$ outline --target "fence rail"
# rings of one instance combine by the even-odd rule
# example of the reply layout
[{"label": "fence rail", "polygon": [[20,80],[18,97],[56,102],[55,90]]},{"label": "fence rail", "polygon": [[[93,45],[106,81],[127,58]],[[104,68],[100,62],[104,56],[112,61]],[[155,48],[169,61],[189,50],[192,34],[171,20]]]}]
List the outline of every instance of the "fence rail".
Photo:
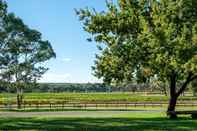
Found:
[{"label": "fence rail", "polygon": [[[69,109],[73,108],[77,108],[81,109],[81,108],[85,109],[90,108],[96,108],[94,109],[101,108],[121,108],[138,107],[163,107],[168,105],[168,102],[108,102],[104,103],[98,102],[68,102],[50,103],[38,103],[40,102],[34,103],[30,103],[24,102],[22,108],[24,109],[31,108],[40,109],[44,108],[45,109],[65,109],[69,108]],[[182,107],[197,107],[197,102],[192,102],[182,101],[184,102],[179,102],[178,101],[177,106]],[[15,104],[0,104],[0,109],[13,109],[17,108],[17,105]]]}]

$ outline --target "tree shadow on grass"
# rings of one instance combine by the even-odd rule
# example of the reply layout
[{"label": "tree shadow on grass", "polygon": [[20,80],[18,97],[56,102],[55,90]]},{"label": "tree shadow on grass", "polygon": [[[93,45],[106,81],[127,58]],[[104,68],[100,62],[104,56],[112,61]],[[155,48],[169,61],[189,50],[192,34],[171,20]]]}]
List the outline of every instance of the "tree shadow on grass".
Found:
[{"label": "tree shadow on grass", "polygon": [[53,130],[80,131],[130,131],[134,131],[155,130],[163,130],[182,131],[180,130],[186,131],[197,130],[197,120],[193,120],[188,118],[180,118],[177,120],[170,120],[166,118],[1,118],[0,121],[0,129],[5,130],[22,130],[20,129],[29,130]]}]

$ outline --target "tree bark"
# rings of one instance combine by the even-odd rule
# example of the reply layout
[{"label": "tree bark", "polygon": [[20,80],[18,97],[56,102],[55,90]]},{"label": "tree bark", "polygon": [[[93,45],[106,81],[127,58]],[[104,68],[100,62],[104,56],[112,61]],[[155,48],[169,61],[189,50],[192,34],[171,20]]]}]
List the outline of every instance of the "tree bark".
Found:
[{"label": "tree bark", "polygon": [[17,88],[17,108],[20,109],[22,108],[23,95],[22,90],[21,88]]},{"label": "tree bark", "polygon": [[177,93],[177,96],[180,96],[184,91],[189,83],[193,80],[192,75],[190,72],[186,80],[180,89]]},{"label": "tree bark", "polygon": [[177,117],[175,110],[176,105],[177,101],[177,97],[171,97],[169,101],[169,103],[167,113],[171,120],[172,119],[176,119]]},{"label": "tree bark", "polygon": [[167,111],[167,115],[171,118],[169,119],[176,119],[177,117],[175,110],[176,105],[177,101],[176,88],[176,75],[177,74],[173,73],[172,74],[170,77],[170,98],[168,107]]},{"label": "tree bark", "polygon": [[187,78],[183,85],[182,86],[178,91],[177,93],[176,90],[176,74],[173,74],[173,72],[170,78],[170,99],[168,107],[167,114],[168,115],[170,116],[170,119],[176,119],[177,117],[175,110],[176,105],[178,97],[183,93],[189,83],[193,80],[197,78],[196,74],[194,77],[192,73],[189,73]]}]

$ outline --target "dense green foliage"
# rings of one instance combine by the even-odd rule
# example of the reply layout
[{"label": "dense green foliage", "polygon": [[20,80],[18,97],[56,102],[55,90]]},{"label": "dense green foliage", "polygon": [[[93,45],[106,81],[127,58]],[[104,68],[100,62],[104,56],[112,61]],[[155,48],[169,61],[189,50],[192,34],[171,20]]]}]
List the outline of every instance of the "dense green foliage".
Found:
[{"label": "dense green foliage", "polygon": [[[108,86],[101,83],[41,83],[39,84],[37,90],[38,88],[37,92],[108,92],[110,90],[111,86]],[[35,90],[31,90],[33,91],[28,91],[31,92],[35,92]]]},{"label": "dense green foliage", "polygon": [[1,28],[0,45],[0,80],[8,83],[11,82],[17,86],[21,87],[22,89],[23,83],[30,83],[34,82],[40,78],[42,74],[46,72],[47,68],[40,65],[41,64],[47,60],[53,57],[55,57],[55,54],[53,50],[49,41],[42,40],[42,38],[41,33],[33,29],[31,29],[26,25],[25,25],[21,19],[17,17],[12,13],[7,13],[7,7],[6,3],[1,0],[0,2],[0,6],[2,6],[0,9],[4,11],[2,17],[0,17],[1,21],[0,28]]},{"label": "dense green foliage", "polygon": [[[170,99],[168,111],[174,111],[175,109],[177,99],[184,91],[191,81],[195,80],[197,77],[197,0],[118,0],[118,4],[114,4],[111,2],[106,2],[107,10],[102,12],[97,12],[88,8],[77,11],[77,13],[84,26],[85,31],[91,34],[96,42],[105,44],[105,46],[98,46],[102,54],[97,55],[94,70],[95,70],[95,74],[98,78],[102,78],[105,82],[113,84],[120,84],[134,81],[141,82],[146,82],[154,79],[169,83],[171,100]],[[182,83],[179,89],[177,83]]]},{"label": "dense green foliage", "polygon": [[[136,83],[126,85],[118,86],[113,86],[100,83],[40,83],[38,84],[29,85],[29,87],[24,89],[24,92],[49,92],[53,93],[64,92],[142,92],[146,91],[150,92],[154,90],[155,91],[160,92],[165,94],[165,92],[161,89],[165,88],[165,85],[160,84],[159,86],[157,83],[151,84],[148,83],[144,84],[134,84]],[[0,92],[11,93],[15,93],[17,89],[13,88],[6,88],[6,86],[0,85]]]},{"label": "dense green foliage", "polygon": [[[49,92],[53,93],[62,92],[107,92],[111,86],[104,85],[99,83],[38,83],[40,84],[36,84],[29,86],[30,87],[24,89],[24,92]],[[8,92],[13,93],[17,91],[15,89],[11,88],[9,90],[5,87],[3,86],[1,87],[0,85],[0,92]]]},{"label": "dense green foliage", "polygon": [[106,45],[103,49],[101,48],[102,54],[97,56],[95,70],[96,76],[103,79],[107,82],[120,82],[129,81],[133,78],[144,80],[153,77],[163,80],[170,80],[169,76],[175,73],[176,75],[176,81],[184,80],[190,74],[190,78],[196,77],[197,68],[196,63],[197,62],[196,58],[197,43],[196,39],[197,35],[197,8],[194,0],[189,0],[185,1],[179,0],[174,1],[172,0],[119,0],[118,5],[108,2],[107,5],[107,11],[101,12],[97,12],[87,9],[82,9],[77,12],[82,22],[83,22],[85,31],[93,34],[96,42],[103,43]]}]

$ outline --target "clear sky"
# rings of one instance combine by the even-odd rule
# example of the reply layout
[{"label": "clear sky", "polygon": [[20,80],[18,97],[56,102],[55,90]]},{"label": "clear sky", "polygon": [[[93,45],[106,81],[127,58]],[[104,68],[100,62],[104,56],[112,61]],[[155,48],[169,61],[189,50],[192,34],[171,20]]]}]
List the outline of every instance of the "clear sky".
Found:
[{"label": "clear sky", "polygon": [[23,19],[24,23],[30,27],[38,30],[43,34],[43,38],[50,41],[57,55],[57,58],[50,61],[45,65],[51,69],[44,75],[40,82],[76,82],[80,83],[89,82],[96,82],[100,81],[95,78],[92,74],[91,66],[94,65],[95,53],[99,52],[98,51],[95,43],[91,43],[86,41],[89,36],[82,28],[82,24],[79,22],[74,10],[76,7],[76,9],[88,7],[93,7],[99,11],[105,10],[105,0],[6,0],[8,4],[8,11],[13,12],[18,16]]}]

